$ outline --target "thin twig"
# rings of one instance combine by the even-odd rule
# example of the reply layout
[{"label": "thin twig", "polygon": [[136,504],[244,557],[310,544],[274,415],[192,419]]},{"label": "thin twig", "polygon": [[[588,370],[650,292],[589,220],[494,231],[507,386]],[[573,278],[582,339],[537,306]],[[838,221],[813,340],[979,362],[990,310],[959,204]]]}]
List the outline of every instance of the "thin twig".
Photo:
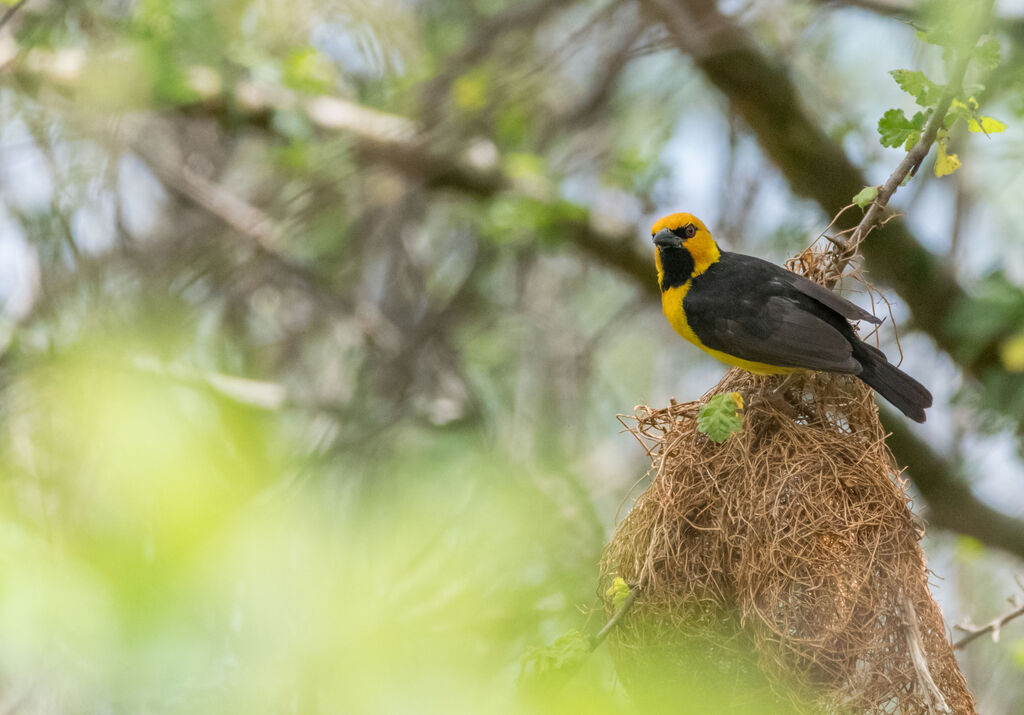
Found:
[{"label": "thin twig", "polygon": [[16,4],[9,8],[0,19],[0,29],[2,29],[10,20],[14,15],[28,0],[19,0]]},{"label": "thin twig", "polygon": [[190,169],[185,161],[173,159],[152,142],[144,140],[139,136],[134,136],[127,141],[128,146],[171,191],[185,198],[219,220],[265,252],[276,253],[276,245],[284,232],[274,219],[260,208],[248,202],[227,188]]},{"label": "thin twig", "polygon": [[624,616],[631,608],[636,599],[639,588],[633,587],[619,609],[608,621],[600,631],[591,639],[590,650],[593,651],[606,639],[608,635],[618,624]]},{"label": "thin twig", "polygon": [[967,632],[968,634],[954,643],[954,649],[959,649],[965,646],[981,636],[991,632],[994,641],[998,641],[1000,630],[1004,625],[1018,617],[1024,615],[1024,605],[1019,605],[1012,610],[1002,615],[985,625],[980,627],[962,626],[957,626],[957,628]]}]

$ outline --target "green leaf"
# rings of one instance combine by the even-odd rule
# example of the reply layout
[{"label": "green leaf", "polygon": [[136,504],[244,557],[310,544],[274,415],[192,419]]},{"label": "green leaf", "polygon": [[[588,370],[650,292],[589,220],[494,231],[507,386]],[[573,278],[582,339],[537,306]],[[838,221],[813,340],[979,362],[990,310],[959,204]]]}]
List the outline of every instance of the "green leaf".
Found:
[{"label": "green leaf", "polygon": [[698,430],[709,437],[714,442],[723,442],[733,433],[742,430],[743,418],[738,412],[743,406],[742,396],[736,391],[715,396],[701,409],[697,419],[697,426]]},{"label": "green leaf", "polygon": [[856,204],[863,209],[870,205],[875,199],[877,197],[878,191],[877,187],[871,186],[866,186],[852,198],[852,202]]},{"label": "green leaf", "polygon": [[487,104],[490,90],[491,78],[489,69],[485,67],[479,67],[457,78],[452,86],[453,98],[457,107],[468,112],[474,112],[483,109]]},{"label": "green leaf", "polygon": [[922,106],[932,106],[939,101],[945,88],[930,80],[923,72],[901,69],[889,71],[902,90],[913,96],[918,104]]},{"label": "green leaf", "polygon": [[307,94],[321,94],[329,92],[333,86],[335,80],[330,62],[311,45],[294,49],[285,57],[282,63],[282,78],[286,86]]},{"label": "green leaf", "polygon": [[923,29],[917,33],[919,39],[930,44],[937,45],[952,52],[958,53],[971,50],[978,35],[977,23],[980,19],[978,11],[979,3],[962,0],[927,0],[920,3],[918,20]]},{"label": "green leaf", "polygon": [[924,125],[927,114],[918,111],[911,119],[907,119],[902,109],[889,109],[878,122],[878,131],[880,135],[881,145],[895,148],[899,147],[909,140],[915,132],[919,134]]},{"label": "green leaf", "polygon": [[613,605],[616,610],[622,607],[630,593],[630,588],[624,579],[620,577],[616,577],[611,586],[606,590],[606,595],[612,599]]},{"label": "green leaf", "polygon": [[1000,59],[1000,46],[999,41],[993,37],[987,40],[974,50],[973,58],[980,69],[987,70],[995,69],[999,65]]}]

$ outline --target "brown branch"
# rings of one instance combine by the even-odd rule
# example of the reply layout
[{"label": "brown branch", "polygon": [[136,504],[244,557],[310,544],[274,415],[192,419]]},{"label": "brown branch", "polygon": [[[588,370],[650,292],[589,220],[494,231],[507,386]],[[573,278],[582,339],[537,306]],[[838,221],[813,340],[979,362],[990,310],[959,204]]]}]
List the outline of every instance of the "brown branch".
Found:
[{"label": "brown branch", "polygon": [[159,147],[163,144],[144,139],[137,135],[128,139],[127,148],[141,159],[170,190],[208,212],[240,235],[248,238],[263,252],[273,254],[277,252],[275,242],[280,240],[284,233],[273,218],[260,209],[247,202],[226,188],[190,169],[184,161],[172,158]]},{"label": "brown branch", "polygon": [[27,1],[28,0],[20,0],[7,10],[0,19],[0,30],[4,27]]},{"label": "brown branch", "polygon": [[[183,157],[176,154],[170,141],[154,141],[155,130],[132,119],[123,119],[117,135],[66,108],[69,123],[103,142],[114,143],[136,155],[171,193],[203,211],[231,230],[228,234],[240,248],[250,250],[291,279],[325,307],[341,310],[351,314],[366,336],[377,345],[390,352],[397,352],[403,343],[400,330],[369,301],[351,301],[334,291],[326,289],[313,271],[287,254],[283,249],[288,233],[273,217],[224,186],[190,169]],[[388,132],[388,127],[376,126],[375,132]]]},{"label": "brown branch", "polygon": [[1008,623],[1024,614],[1024,605],[1017,605],[1015,602],[1015,608],[984,625],[980,627],[973,627],[965,625],[961,625],[955,626],[960,630],[967,632],[968,634],[954,643],[954,648],[959,649],[964,647],[978,638],[988,633],[992,633],[993,641],[998,641],[1001,628]]},{"label": "brown branch", "polygon": [[242,237],[241,246],[253,249],[261,256],[298,281],[319,300],[334,307],[350,310],[365,335],[381,346],[395,352],[402,343],[400,330],[371,303],[364,301],[351,305],[332,292],[323,290],[308,268],[298,263],[281,251],[280,246],[286,235],[285,230],[268,214],[219,184],[190,170],[183,162],[176,161],[163,152],[151,141],[143,141],[138,135],[127,141],[128,148],[140,158],[163,184],[174,193],[211,215],[233,231],[232,236]]}]

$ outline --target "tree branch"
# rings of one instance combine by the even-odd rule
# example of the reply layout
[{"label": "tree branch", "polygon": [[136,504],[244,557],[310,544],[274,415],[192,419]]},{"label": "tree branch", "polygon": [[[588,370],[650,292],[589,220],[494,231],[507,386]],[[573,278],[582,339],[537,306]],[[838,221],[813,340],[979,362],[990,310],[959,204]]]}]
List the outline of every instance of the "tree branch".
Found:
[{"label": "tree branch", "polygon": [[[1000,616],[981,627],[975,627],[968,625],[959,625],[955,627],[969,634],[954,643],[954,649],[961,649],[978,638],[988,633],[992,633],[992,640],[998,643],[1001,627],[1024,614],[1024,604],[1020,604],[1015,596],[1011,601],[1014,605],[1014,609]],[[1022,584],[1018,576],[1017,583]]]},{"label": "tree branch", "polygon": [[19,0],[7,10],[0,19],[0,28],[4,27],[27,1],[28,0]]}]

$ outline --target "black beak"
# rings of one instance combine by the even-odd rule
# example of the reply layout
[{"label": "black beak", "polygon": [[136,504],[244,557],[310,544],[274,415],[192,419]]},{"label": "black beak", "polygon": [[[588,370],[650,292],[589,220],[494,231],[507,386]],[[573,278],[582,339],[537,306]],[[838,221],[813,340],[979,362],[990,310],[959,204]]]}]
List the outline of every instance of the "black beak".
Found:
[{"label": "black beak", "polygon": [[682,245],[682,239],[668,229],[661,229],[653,238],[654,244],[659,247],[669,247],[680,248]]}]

